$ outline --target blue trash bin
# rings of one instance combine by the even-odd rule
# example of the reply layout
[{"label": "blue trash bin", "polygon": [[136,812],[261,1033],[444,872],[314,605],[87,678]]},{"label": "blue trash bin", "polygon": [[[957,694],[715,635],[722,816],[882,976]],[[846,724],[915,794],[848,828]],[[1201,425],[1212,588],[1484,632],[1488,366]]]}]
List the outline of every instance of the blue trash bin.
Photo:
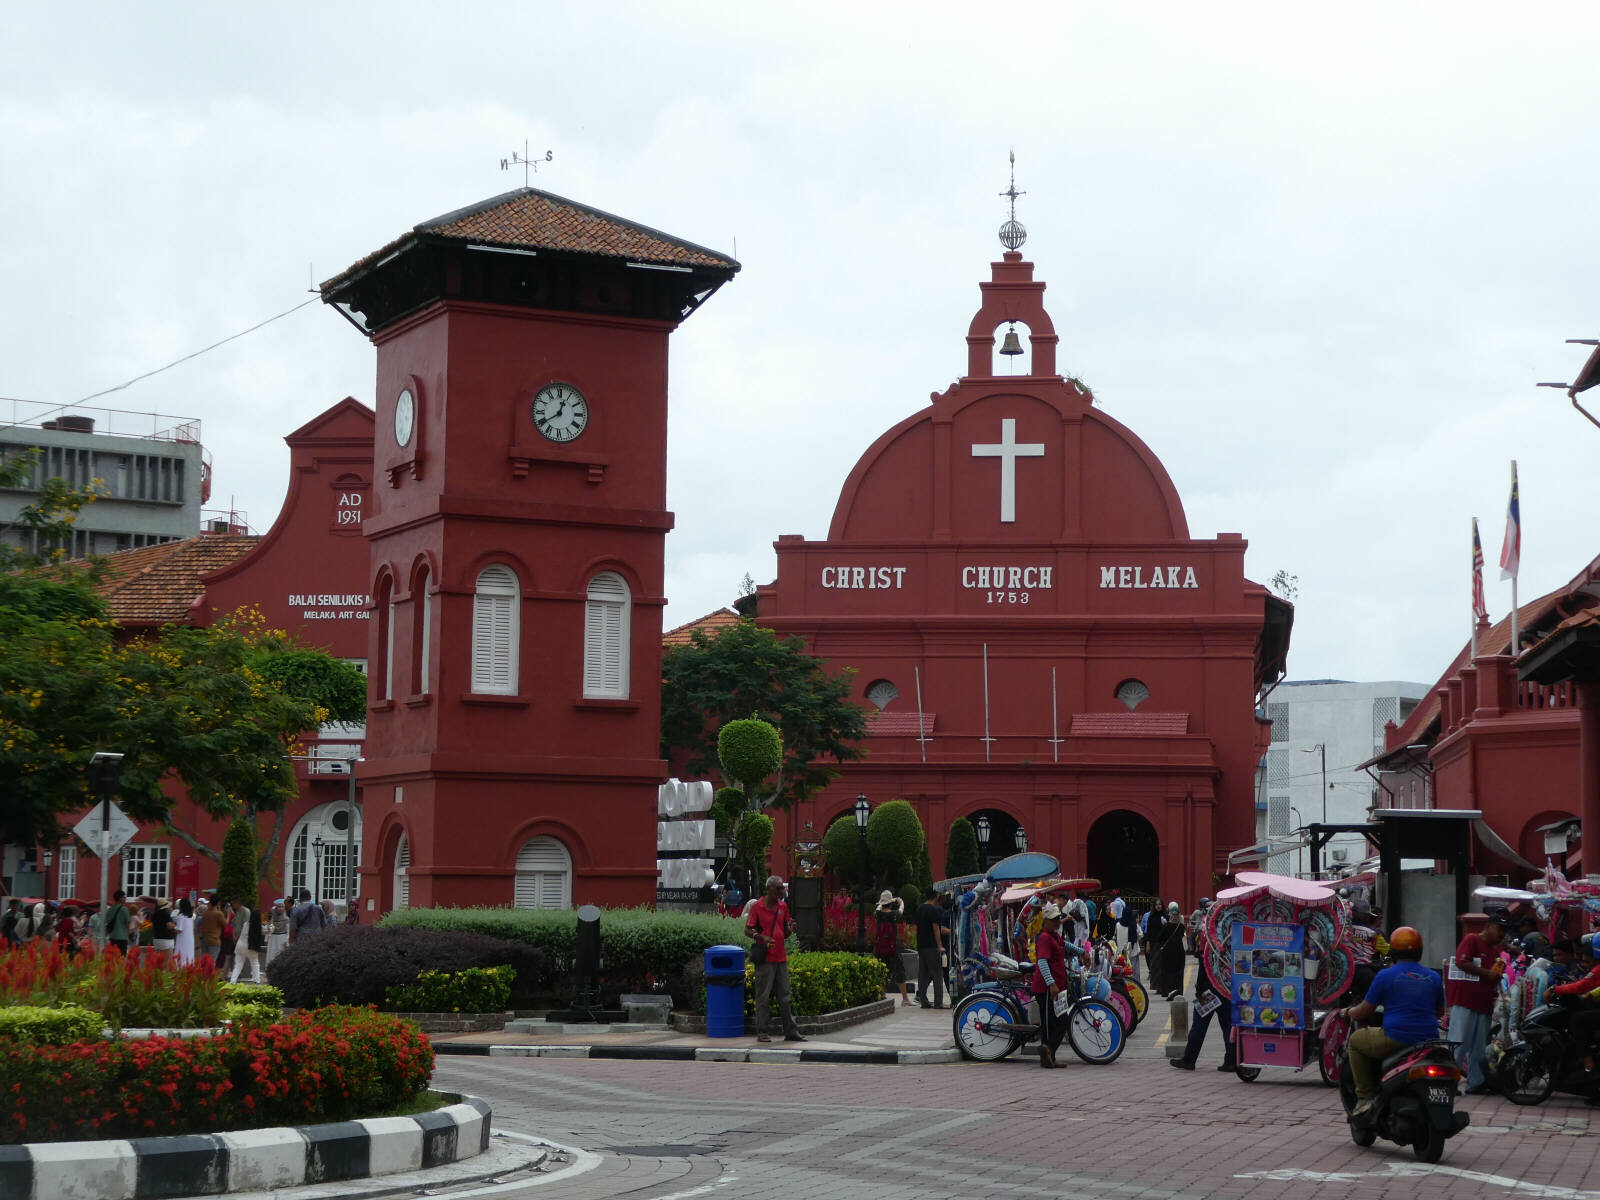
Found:
[{"label": "blue trash bin", "polygon": [[707,1036],[715,1038],[743,1037],[744,1033],[745,1009],[746,952],[741,946],[719,945],[708,948],[704,953],[704,970],[706,985],[706,1008]]}]

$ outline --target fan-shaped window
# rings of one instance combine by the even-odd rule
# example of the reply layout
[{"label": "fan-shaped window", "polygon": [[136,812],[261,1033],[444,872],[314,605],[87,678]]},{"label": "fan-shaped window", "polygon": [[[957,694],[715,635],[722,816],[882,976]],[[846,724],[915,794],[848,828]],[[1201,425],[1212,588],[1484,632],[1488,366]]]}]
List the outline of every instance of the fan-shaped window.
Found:
[{"label": "fan-shaped window", "polygon": [[527,909],[565,909],[571,907],[571,858],[565,846],[555,837],[537,836],[524,844],[517,857],[514,897],[514,907]]},{"label": "fan-shaped window", "polygon": [[474,693],[516,695],[518,690],[519,606],[520,590],[515,576],[509,567],[497,564],[487,567],[478,574],[475,594],[472,651],[472,689]]},{"label": "fan-shaped window", "polygon": [[899,696],[898,690],[895,684],[886,679],[879,679],[868,685],[865,694],[866,699],[881,711]]},{"label": "fan-shaped window", "polygon": [[625,700],[629,694],[629,648],[631,595],[626,582],[615,572],[601,572],[590,581],[587,592],[584,651],[584,697]]},{"label": "fan-shaped window", "polygon": [[1148,687],[1141,681],[1137,679],[1128,679],[1119,685],[1115,693],[1115,698],[1126,706],[1128,710],[1133,711],[1143,702],[1149,698],[1150,694]]},{"label": "fan-shaped window", "polygon": [[402,834],[396,849],[393,879],[393,896],[394,908],[400,909],[409,907],[409,878],[410,852],[408,835]]}]

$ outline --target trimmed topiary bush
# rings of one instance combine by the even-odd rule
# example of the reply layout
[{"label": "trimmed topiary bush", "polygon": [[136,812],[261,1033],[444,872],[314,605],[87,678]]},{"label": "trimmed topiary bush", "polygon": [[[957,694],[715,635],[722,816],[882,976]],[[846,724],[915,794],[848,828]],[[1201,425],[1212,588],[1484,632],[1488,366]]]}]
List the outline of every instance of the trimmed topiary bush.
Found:
[{"label": "trimmed topiary bush", "polygon": [[510,995],[514,1007],[529,1007],[571,990],[569,978],[543,949],[524,940],[493,937],[458,929],[392,926],[387,923],[377,926],[336,927],[316,936],[299,939],[273,958],[270,975],[289,1007],[310,1008],[326,1003],[385,1005],[388,989],[413,984],[424,971],[456,972],[481,967],[511,966],[517,971]]},{"label": "trimmed topiary bush", "polygon": [[[600,926],[602,960],[601,991],[604,1002],[611,1005],[620,994],[665,991],[672,995],[676,1007],[692,1011],[702,998],[686,973],[690,960],[698,960],[709,947],[726,943],[748,947],[742,920],[733,917],[632,908],[603,910]],[[531,910],[504,908],[432,909],[409,908],[391,911],[377,928],[415,934],[431,931],[479,934],[522,942],[545,955],[543,999],[565,1002],[571,998],[576,936],[576,916],[571,910]],[[527,985],[519,974],[514,999]]]},{"label": "trimmed topiary bush", "polygon": [[945,866],[947,879],[980,873],[980,850],[974,826],[964,816],[953,821],[948,834]]},{"label": "trimmed topiary bush", "polygon": [[[258,908],[257,850],[255,832],[251,823],[242,817],[232,822],[225,836],[220,859],[216,892],[221,900],[241,902],[253,911]],[[245,931],[240,930],[240,938]]]},{"label": "trimmed topiary bush", "polygon": [[[887,984],[887,967],[875,957],[825,951],[791,953],[789,959],[792,1011],[797,1016],[816,1016],[881,1000]],[[755,966],[746,964],[746,1022],[754,1028]],[[776,1001],[772,999],[769,1026],[780,1029]]]},{"label": "trimmed topiary bush", "polygon": [[782,761],[783,752],[781,735],[774,725],[757,717],[729,721],[718,731],[717,748],[719,762],[726,777],[743,786],[747,793],[751,793],[760,782],[776,772]]}]

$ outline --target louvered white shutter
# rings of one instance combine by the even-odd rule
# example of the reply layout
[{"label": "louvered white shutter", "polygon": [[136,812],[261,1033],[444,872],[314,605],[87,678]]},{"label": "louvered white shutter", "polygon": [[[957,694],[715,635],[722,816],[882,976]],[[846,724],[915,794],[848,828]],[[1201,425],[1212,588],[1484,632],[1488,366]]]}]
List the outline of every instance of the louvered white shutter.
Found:
[{"label": "louvered white shutter", "polygon": [[515,695],[517,691],[518,625],[518,605],[519,593],[515,577],[507,566],[495,565],[484,569],[478,577],[474,605],[472,668],[472,691],[478,693]]},{"label": "louvered white shutter", "polygon": [[392,597],[386,602],[385,631],[386,643],[384,653],[384,700],[392,700],[394,692],[394,659],[396,608]]},{"label": "louvered white shutter", "polygon": [[396,852],[394,875],[394,905],[397,909],[409,907],[409,873],[410,855],[408,835],[402,834]]},{"label": "louvered white shutter", "polygon": [[418,657],[418,694],[428,694],[430,690],[430,662],[432,603],[429,587],[431,581],[428,572],[424,570],[419,579],[420,594],[417,601],[422,605],[420,646],[416,650]]},{"label": "louvered white shutter", "polygon": [[526,909],[563,909],[571,907],[571,857],[562,843],[555,837],[542,836],[531,839],[520,849],[517,859],[513,906]]},{"label": "louvered white shutter", "polygon": [[612,571],[594,576],[588,587],[585,623],[584,696],[591,698],[627,699],[629,694],[629,646],[631,597],[626,582]]}]

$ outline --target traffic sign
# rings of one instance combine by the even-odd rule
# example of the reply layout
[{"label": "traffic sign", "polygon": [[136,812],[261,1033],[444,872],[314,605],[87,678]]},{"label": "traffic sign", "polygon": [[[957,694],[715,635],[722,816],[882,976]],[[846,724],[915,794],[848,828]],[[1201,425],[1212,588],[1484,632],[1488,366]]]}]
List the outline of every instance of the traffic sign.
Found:
[{"label": "traffic sign", "polygon": [[74,826],[74,832],[88,847],[91,853],[109,855],[117,852],[138,833],[140,827],[123,813],[116,803],[109,802],[108,842],[103,847],[101,842],[102,822],[101,805],[97,804]]}]

